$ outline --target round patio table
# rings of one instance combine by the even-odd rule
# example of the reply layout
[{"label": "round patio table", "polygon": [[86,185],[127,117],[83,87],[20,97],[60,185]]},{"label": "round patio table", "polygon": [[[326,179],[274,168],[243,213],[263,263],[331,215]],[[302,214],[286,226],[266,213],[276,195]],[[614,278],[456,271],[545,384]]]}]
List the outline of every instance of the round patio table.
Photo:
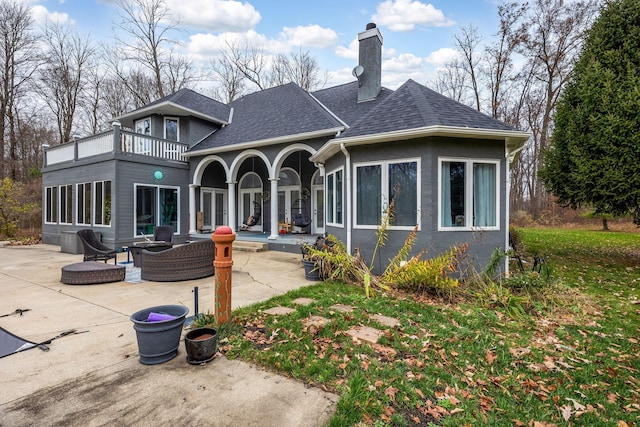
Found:
[{"label": "round patio table", "polygon": [[174,243],[162,241],[144,241],[142,242],[135,242],[129,246],[129,250],[133,258],[133,262],[135,267],[140,267],[141,261],[141,253],[143,249],[145,249],[154,252],[158,252],[166,250],[172,248],[173,244]]}]

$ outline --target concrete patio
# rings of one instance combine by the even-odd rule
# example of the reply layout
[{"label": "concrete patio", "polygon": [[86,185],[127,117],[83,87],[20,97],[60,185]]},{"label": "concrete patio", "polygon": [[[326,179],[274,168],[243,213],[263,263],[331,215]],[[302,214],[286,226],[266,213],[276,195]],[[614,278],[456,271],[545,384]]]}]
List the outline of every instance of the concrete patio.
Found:
[{"label": "concrete patio", "polygon": [[[136,337],[129,316],[142,308],[168,304],[184,304],[193,312],[193,287],[199,286],[201,312],[213,311],[213,277],[183,282],[119,282],[95,285],[65,285],[60,282],[61,266],[82,261],[82,255],[62,254],[58,245],[10,246],[0,245],[0,315],[11,313],[18,309],[31,309],[21,316],[13,315],[0,318],[0,327],[32,342],[42,342],[72,328],[83,333],[65,336],[52,342],[48,353],[36,348],[0,359],[0,426],[63,425],[99,426],[114,425],[307,426],[325,425],[334,412],[337,396],[236,360],[228,360],[219,354],[210,364],[196,366],[188,364],[182,342],[177,358],[160,365],[141,365],[138,360]],[[306,280],[299,255],[280,252],[234,252],[232,303],[234,308],[249,305],[312,283]]]}]

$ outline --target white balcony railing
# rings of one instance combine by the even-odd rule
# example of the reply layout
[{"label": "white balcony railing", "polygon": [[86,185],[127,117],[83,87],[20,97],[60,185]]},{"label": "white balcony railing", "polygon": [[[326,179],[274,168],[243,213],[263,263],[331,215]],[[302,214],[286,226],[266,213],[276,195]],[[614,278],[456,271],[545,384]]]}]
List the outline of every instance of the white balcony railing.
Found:
[{"label": "white balcony railing", "polygon": [[122,130],[116,125],[113,130],[79,139],[57,146],[45,149],[44,167],[56,164],[92,157],[97,155],[120,151],[121,152],[149,156],[166,160],[184,162],[184,155],[189,145],[178,142]]}]

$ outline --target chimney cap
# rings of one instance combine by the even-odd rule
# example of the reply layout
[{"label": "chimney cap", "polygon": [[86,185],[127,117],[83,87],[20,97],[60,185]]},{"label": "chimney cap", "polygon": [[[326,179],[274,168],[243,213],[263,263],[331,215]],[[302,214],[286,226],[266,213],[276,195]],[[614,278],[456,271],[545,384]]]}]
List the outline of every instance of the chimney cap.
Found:
[{"label": "chimney cap", "polygon": [[375,23],[368,23],[366,26],[366,30],[370,30],[375,28],[377,27]]}]

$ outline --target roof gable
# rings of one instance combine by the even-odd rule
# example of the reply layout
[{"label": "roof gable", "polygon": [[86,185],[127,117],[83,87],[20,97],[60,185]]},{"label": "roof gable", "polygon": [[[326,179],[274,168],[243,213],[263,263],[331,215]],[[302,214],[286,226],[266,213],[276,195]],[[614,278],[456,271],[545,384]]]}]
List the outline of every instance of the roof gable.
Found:
[{"label": "roof gable", "polygon": [[234,101],[229,105],[232,109],[232,118],[230,123],[212,134],[196,145],[190,152],[259,141],[272,140],[325,131],[334,133],[344,128],[344,124],[322,106],[307,92],[294,83],[290,83],[250,94]]},{"label": "roof gable", "polygon": [[189,89],[184,88],[174,93],[159,99],[148,104],[141,108],[120,116],[119,119],[133,119],[143,117],[149,114],[193,116],[199,117],[203,119],[221,124],[227,123],[229,119],[230,107],[220,102]]},{"label": "roof gable", "polygon": [[513,130],[513,128],[474,109],[455,101],[409,79],[403,85],[372,109],[369,113],[340,136],[345,138],[366,135],[370,135],[435,126],[442,126],[499,130]]},{"label": "roof gable", "polygon": [[376,99],[364,102],[358,102],[358,81],[352,82],[320,90],[312,93],[313,96],[348,125],[352,126],[390,95],[393,91],[383,87],[381,91]]}]

